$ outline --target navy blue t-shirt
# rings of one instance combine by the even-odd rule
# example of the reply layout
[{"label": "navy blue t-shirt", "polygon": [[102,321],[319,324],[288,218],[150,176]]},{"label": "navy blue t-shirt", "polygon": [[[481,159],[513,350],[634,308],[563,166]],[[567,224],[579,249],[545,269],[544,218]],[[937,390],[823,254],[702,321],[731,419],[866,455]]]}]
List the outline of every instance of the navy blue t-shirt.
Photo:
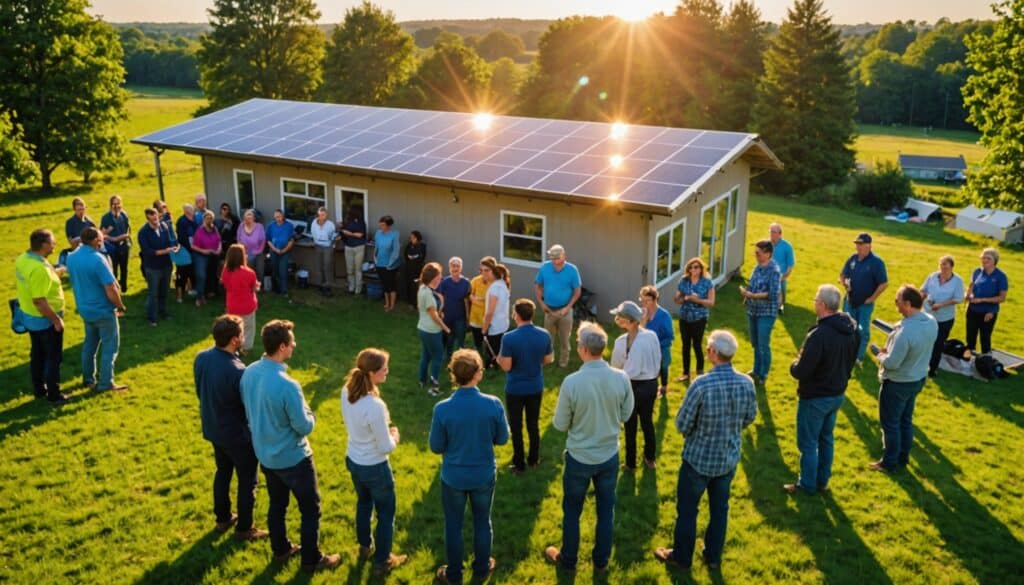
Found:
[{"label": "navy blue t-shirt", "polygon": [[853,307],[860,307],[873,294],[879,285],[888,281],[886,267],[883,260],[870,251],[862,261],[857,254],[853,254],[845,263],[842,270],[842,277],[850,279],[850,290],[848,296],[849,304]]},{"label": "navy blue t-shirt", "polygon": [[467,318],[465,304],[465,300],[468,296],[470,292],[470,280],[462,276],[457,283],[449,276],[442,279],[436,290],[439,293],[444,296],[444,304],[443,319],[444,323],[450,327],[460,321],[466,321]]},{"label": "navy blue t-shirt", "polygon": [[541,393],[544,388],[542,365],[543,358],[552,353],[551,338],[547,331],[532,324],[524,324],[505,334],[502,338],[499,356],[512,358],[512,369],[507,373],[505,391],[507,395],[531,395]]}]

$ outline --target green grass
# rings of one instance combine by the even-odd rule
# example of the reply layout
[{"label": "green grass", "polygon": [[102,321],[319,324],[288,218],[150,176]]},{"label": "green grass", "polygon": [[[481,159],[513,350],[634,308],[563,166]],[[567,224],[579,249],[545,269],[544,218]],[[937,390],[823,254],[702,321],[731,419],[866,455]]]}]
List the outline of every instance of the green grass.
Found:
[{"label": "green grass", "polygon": [[[799,256],[787,312],[773,330],[774,364],[756,422],[744,433],[742,459],[733,487],[728,541],[721,575],[708,573],[699,560],[689,578],[670,574],[651,557],[652,547],[670,544],[681,439],[671,422],[683,396],[679,384],[656,409],[660,468],[620,478],[610,583],[1002,583],[1024,571],[1024,488],[1021,477],[1024,410],[1018,377],[985,384],[945,374],[927,384],[918,401],[916,444],[909,471],[892,477],[866,472],[863,465],[880,454],[874,365],[856,371],[837,425],[833,494],[821,497],[789,497],[779,487],[796,477],[795,390],[786,370],[813,318],[810,307],[816,284],[834,281],[855,233],[866,230],[876,235],[876,250],[888,263],[891,283],[921,283],[941,254],[954,253],[962,276],[972,269],[985,240],[938,226],[897,224],[866,215],[755,196],[748,219],[750,234],[763,234],[771,221],[781,221]],[[82,330],[70,291],[63,378],[76,400],[58,409],[32,399],[28,381],[28,339],[4,329],[0,368],[0,581],[19,583],[172,583],[305,582],[296,562],[280,569],[271,564],[268,544],[242,545],[214,533],[209,491],[213,468],[210,446],[202,440],[189,366],[196,351],[209,345],[207,326],[220,306],[172,305],[173,320],[154,331],[144,324],[141,279],[133,265],[117,377],[132,386],[126,395],[92,395],[79,385]],[[258,322],[274,317],[294,319],[299,346],[291,366],[319,420],[311,438],[323,496],[322,545],[327,552],[343,552],[345,564],[332,574],[312,578],[312,582],[374,582],[368,566],[355,561],[354,498],[344,464],[345,434],[338,403],[339,387],[359,348],[374,344],[392,352],[391,377],[382,389],[404,440],[392,458],[399,493],[395,550],[411,554],[410,562],[389,579],[396,583],[426,583],[444,555],[437,458],[425,446],[433,400],[415,388],[419,348],[411,309],[385,315],[374,302],[297,293],[294,305],[264,298]],[[501,471],[493,512],[498,583],[566,583],[574,580],[545,565],[540,551],[560,541],[560,462],[565,436],[549,426],[561,372],[549,367],[542,417],[542,466],[518,478]],[[109,193],[121,193],[133,218],[156,196],[151,157],[135,146],[131,161],[140,176],[82,186],[66,174],[51,197],[30,190],[0,195],[0,226],[10,235],[0,246],[8,260],[24,249],[29,231],[43,225],[60,232],[72,195],[84,196],[97,217]],[[184,119],[201,103],[194,99],[132,99],[125,134],[131,137]],[[736,366],[745,372],[753,362],[735,282],[720,291],[711,326],[733,328],[743,342]],[[168,152],[167,198],[176,206],[202,187],[198,160]],[[995,331],[998,347],[1024,353],[1024,317],[1014,288]],[[1024,273],[1024,251],[1004,247],[1000,266],[1012,279]],[[592,548],[593,504],[583,516],[582,558]],[[0,279],[2,298],[14,296],[11,261]],[[891,293],[880,300],[876,316],[896,319]],[[501,376],[490,374],[482,388],[501,397]],[[591,567],[583,560],[577,582],[592,582]],[[268,499],[260,489],[256,518],[264,519]],[[294,505],[289,516],[290,533],[297,538],[298,515]],[[510,446],[498,450],[500,468],[511,458]],[[677,346],[672,379],[680,372]],[[963,337],[962,318],[953,335]]]}]

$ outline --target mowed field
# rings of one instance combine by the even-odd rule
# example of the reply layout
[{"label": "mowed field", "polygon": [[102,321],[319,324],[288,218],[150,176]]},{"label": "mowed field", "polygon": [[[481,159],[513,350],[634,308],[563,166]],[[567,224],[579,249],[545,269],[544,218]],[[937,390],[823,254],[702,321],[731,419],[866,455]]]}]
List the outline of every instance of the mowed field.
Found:
[{"label": "mowed field", "polygon": [[[943,254],[953,254],[963,277],[975,267],[985,240],[935,225],[896,224],[852,210],[808,206],[773,197],[754,196],[747,222],[751,240],[779,220],[796,251],[798,263],[790,288],[790,306],[773,331],[774,365],[765,390],[759,392],[758,420],[744,432],[742,459],[733,485],[728,538],[721,573],[712,573],[697,559],[690,574],[670,573],[651,556],[654,546],[670,545],[682,439],[672,424],[686,388],[676,383],[656,408],[659,468],[620,477],[611,573],[593,577],[589,561],[594,519],[592,503],[584,512],[580,571],[574,576],[558,573],[541,558],[544,546],[560,543],[562,434],[549,425],[563,371],[547,367],[542,420],[542,465],[518,478],[505,471],[512,447],[498,449],[499,476],[493,512],[496,583],[1010,583],[1024,573],[1024,452],[1024,396],[1019,376],[986,384],[944,373],[927,383],[918,400],[916,442],[908,470],[892,476],[867,472],[864,465],[880,455],[876,367],[871,361],[854,373],[837,425],[834,478],[829,496],[788,497],[780,484],[796,479],[795,386],[786,369],[814,318],[810,302],[817,284],[834,281],[858,231],[874,233],[877,253],[887,261],[892,287],[879,301],[876,317],[897,319],[892,294],[900,282],[921,283]],[[28,369],[29,338],[3,330],[0,354],[0,581],[15,583],[158,583],[383,582],[355,555],[354,496],[344,462],[346,435],[338,404],[340,385],[358,350],[371,344],[391,351],[391,374],[382,391],[404,440],[391,458],[398,491],[395,549],[411,559],[386,580],[395,583],[427,583],[445,555],[437,457],[426,447],[433,399],[415,388],[419,346],[412,309],[385,315],[376,303],[349,297],[322,298],[311,291],[297,291],[293,305],[262,297],[258,323],[277,317],[295,320],[298,345],[291,367],[318,419],[311,437],[323,500],[322,549],[343,554],[344,563],[336,572],[307,578],[295,562],[280,568],[272,562],[268,543],[242,544],[215,532],[210,493],[213,465],[210,446],[202,439],[190,366],[195,352],[210,345],[208,325],[222,307],[216,302],[202,308],[172,304],[172,320],[152,330],[143,317],[144,289],[133,261],[116,379],[132,386],[128,393],[94,395],[80,385],[81,326],[69,288],[63,380],[75,400],[57,409],[32,398]],[[104,212],[108,195],[121,193],[136,228],[157,192],[150,153],[131,146],[132,180],[124,174],[83,187],[71,173],[59,173],[54,195],[29,190],[0,195],[1,251],[7,262],[0,272],[0,295],[14,297],[13,258],[26,248],[29,231],[43,225],[62,235],[72,196],[84,196],[95,219]],[[1024,271],[1024,251],[1002,247],[1000,266],[1013,281],[995,333],[997,347],[1024,354],[1024,315],[1018,286]],[[195,98],[147,95],[131,100],[125,135],[131,137],[187,119],[201,102]],[[168,151],[163,158],[167,196],[174,210],[203,187],[199,159]],[[720,290],[710,326],[730,328],[741,338],[737,367],[746,372],[753,362],[735,279]],[[501,375],[489,373],[481,389],[503,398]],[[265,526],[267,495],[261,484],[257,500],[257,524]],[[938,150],[959,148],[959,142],[932,138],[923,143]],[[298,510],[291,506],[289,533],[298,539]],[[679,341],[670,377],[679,376]],[[952,335],[963,338],[962,314]],[[699,520],[701,531],[707,520],[706,502]]]}]

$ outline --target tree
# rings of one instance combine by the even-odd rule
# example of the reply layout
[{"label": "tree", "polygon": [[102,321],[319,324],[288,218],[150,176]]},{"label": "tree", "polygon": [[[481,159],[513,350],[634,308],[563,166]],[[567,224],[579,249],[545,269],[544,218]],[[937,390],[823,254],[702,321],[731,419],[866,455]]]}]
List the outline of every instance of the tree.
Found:
[{"label": "tree", "polygon": [[440,36],[428,55],[424,58],[407,86],[396,97],[396,103],[414,108],[470,112],[489,108],[486,97],[488,87],[490,71],[486,63],[470,48],[466,46],[459,35],[445,32]]},{"label": "tree", "polygon": [[854,118],[856,107],[854,90],[849,69],[842,56],[839,32],[824,11],[821,0],[796,0],[765,54],[765,72],[760,84],[754,115],[756,129],[786,166],[785,171],[765,176],[765,187],[784,193],[796,193],[844,180],[854,165],[854,153],[852,146],[856,129]]},{"label": "tree", "polygon": [[209,101],[206,111],[214,111],[254,97],[303,100],[310,99],[321,83],[325,38],[315,23],[321,16],[313,0],[215,0],[213,8],[209,10],[212,31],[200,37],[201,47],[197,55],[200,72],[200,83]]},{"label": "tree", "polygon": [[505,112],[514,110],[517,103],[518,93],[525,79],[525,68],[507,57],[503,57],[491,63],[490,90],[490,101],[494,106],[493,110],[499,112]]},{"label": "tree", "polygon": [[976,73],[969,78],[963,88],[964,101],[969,113],[969,119],[982,133],[981,142],[988,150],[979,170],[968,175],[966,193],[976,202],[982,205],[1024,210],[1024,98],[1024,86],[1020,81],[1024,65],[1024,0],[1004,0],[993,7],[998,19],[991,36],[980,31],[967,38],[967,63]]},{"label": "tree", "polygon": [[24,144],[38,168],[44,191],[52,190],[52,172],[61,165],[72,164],[84,171],[118,163],[123,159],[123,142],[116,125],[125,118],[126,93],[120,86],[124,78],[123,55],[117,35],[110,26],[86,14],[86,0],[6,0],[0,4],[0,59],[0,108],[10,113],[14,121],[21,126]]},{"label": "tree", "polygon": [[343,103],[370,105],[381,105],[387,103],[398,89],[407,81],[414,68],[414,39],[401,29],[393,14],[365,1],[362,5],[347,10],[342,24],[335,26],[324,64],[325,82],[320,94],[327,100]]},{"label": "tree", "polygon": [[913,25],[913,21],[904,24],[901,20],[896,22],[885,24],[875,35],[870,42],[873,49],[891,52],[901,56],[909,45],[914,42],[917,36],[917,32]]},{"label": "tree", "polygon": [[858,78],[857,89],[858,118],[863,122],[887,125],[904,121],[910,92],[911,68],[905,65],[896,53],[880,49],[876,49],[867,55],[860,61],[857,71]]},{"label": "tree", "polygon": [[439,27],[429,27],[431,28],[418,29],[412,34],[416,45],[421,48],[429,48],[433,46],[444,30]]},{"label": "tree", "polygon": [[522,40],[519,36],[510,34],[501,30],[493,30],[481,38],[477,42],[475,48],[479,55],[488,62],[492,62],[504,57],[514,59],[520,55],[525,51],[525,46]]},{"label": "tree", "polygon": [[37,174],[37,169],[30,156],[21,141],[22,137],[21,129],[12,122],[9,114],[0,112],[0,190],[6,190],[33,179]]},{"label": "tree", "polygon": [[733,4],[724,19],[722,30],[723,46],[727,48],[724,58],[724,65],[721,71],[722,81],[722,105],[714,127],[725,130],[744,131],[750,126],[756,95],[757,82],[763,73],[763,57],[766,41],[766,25],[762,20],[760,12],[751,0],[739,0]]}]

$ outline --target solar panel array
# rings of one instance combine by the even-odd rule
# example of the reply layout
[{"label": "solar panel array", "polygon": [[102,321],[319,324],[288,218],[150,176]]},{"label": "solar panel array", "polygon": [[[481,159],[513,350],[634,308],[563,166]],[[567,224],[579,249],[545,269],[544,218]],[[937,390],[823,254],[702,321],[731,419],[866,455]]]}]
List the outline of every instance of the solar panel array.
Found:
[{"label": "solar panel array", "polygon": [[751,134],[658,127],[359,106],[254,99],[136,139],[132,142],[175,149],[253,156],[293,163],[308,163],[458,183],[520,192],[524,190],[576,197],[607,199],[667,208],[738,148],[755,138]]}]

